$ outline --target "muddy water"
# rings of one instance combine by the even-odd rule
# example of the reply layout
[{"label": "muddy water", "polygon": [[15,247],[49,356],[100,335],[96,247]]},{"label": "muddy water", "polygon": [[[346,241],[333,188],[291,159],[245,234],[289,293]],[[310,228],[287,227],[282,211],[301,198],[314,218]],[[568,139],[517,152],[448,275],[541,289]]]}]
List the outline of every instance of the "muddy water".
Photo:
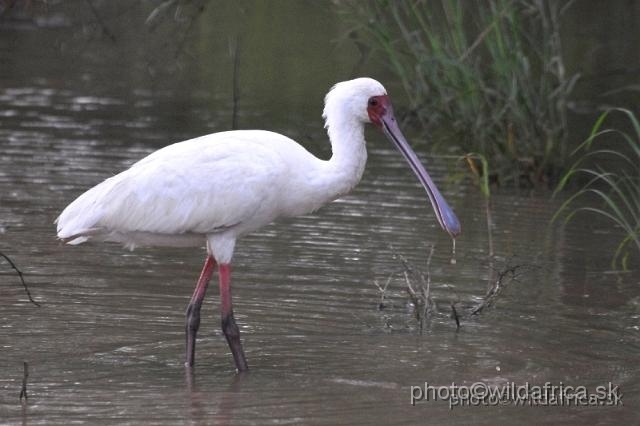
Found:
[{"label": "muddy water", "polygon": [[[450,317],[450,302],[459,302],[459,310],[480,301],[490,275],[483,201],[472,186],[448,183],[443,176],[457,165],[448,158],[424,159],[465,226],[457,247],[457,265],[450,265],[451,249],[446,235],[439,229],[423,193],[401,159],[375,132],[370,134],[370,161],[362,183],[353,193],[312,215],[277,223],[239,242],[234,268],[235,304],[252,372],[236,377],[218,322],[216,286],[207,299],[194,377],[186,377],[182,363],[184,311],[205,252],[197,249],[140,249],[132,253],[113,245],[88,244],[68,248],[55,241],[52,222],[63,207],[86,188],[130,164],[155,148],[152,144],[105,137],[122,126],[146,133],[145,119],[126,121],[117,111],[122,102],[116,98],[86,98],[75,92],[34,87],[3,89],[0,98],[4,105],[0,162],[2,250],[20,266],[40,308],[28,303],[16,275],[3,263],[0,380],[2,387],[0,414],[8,423],[195,423],[322,423],[329,424],[416,423],[424,420],[494,423],[499,419],[519,420],[534,413],[547,421],[590,421],[604,416],[631,421],[639,389],[637,355],[640,344],[637,273],[619,274],[606,272],[613,237],[585,222],[579,226],[547,228],[547,222],[555,207],[546,194],[498,194],[494,200],[494,237],[498,255],[495,268],[522,264],[517,281],[510,284],[492,308],[473,318],[463,318],[459,331]],[[480,380],[490,385],[562,383],[593,388],[611,382],[621,385],[626,406],[621,408],[529,408],[456,409],[450,412],[446,402],[425,402],[410,406],[410,386],[423,386],[425,381],[437,385],[469,385]],[[432,292],[439,309],[421,336],[408,306],[401,264],[393,254],[403,254],[414,266],[424,269],[431,244],[436,247],[431,264]],[[22,408],[18,400],[24,360],[30,362],[29,403]],[[384,283],[391,275],[384,310],[378,310],[379,292],[373,282]],[[162,102],[150,95],[139,95],[150,108]],[[316,139],[324,137],[319,122]]]},{"label": "muddy water", "polygon": [[[165,144],[213,130],[227,122],[229,101],[199,87],[158,89],[142,84],[105,83],[92,73],[74,75],[79,79],[50,78],[31,66],[26,74],[3,70],[0,91],[0,249],[21,268],[39,308],[29,303],[15,273],[0,260],[0,424],[427,424],[490,424],[519,422],[599,424],[614,421],[637,424],[640,383],[637,356],[640,349],[640,295],[638,271],[622,274],[609,271],[609,259],[617,237],[604,225],[585,218],[568,227],[547,225],[557,205],[547,194],[499,192],[493,198],[493,237],[498,259],[488,262],[484,201],[468,181],[452,182],[445,177],[462,170],[453,158],[424,158],[425,163],[461,220],[464,232],[457,244],[456,265],[451,265],[451,241],[438,227],[424,194],[400,157],[377,132],[369,132],[369,163],[361,185],[352,193],[312,215],[281,221],[240,241],[234,263],[233,285],[235,309],[251,371],[242,377],[235,374],[229,352],[219,328],[217,292],[213,285],[205,302],[194,375],[187,375],[183,366],[184,312],[205,255],[202,249],[143,248],[130,253],[115,245],[96,244],[68,247],[56,242],[53,221],[62,208],[83,191]],[[510,385],[586,386],[590,392],[610,382],[621,387],[623,407],[534,407],[509,405],[449,408],[449,401],[410,401],[426,381],[433,386]],[[430,263],[431,293],[438,307],[422,334],[409,307],[399,253],[412,265],[425,271],[431,246],[436,246]],[[310,112],[288,110],[286,131],[321,155],[329,154],[319,117],[323,87],[317,99],[307,101]],[[492,273],[517,265],[517,279],[509,283],[492,307],[471,318],[465,310],[481,302]],[[271,122],[258,112],[265,102],[245,100],[242,120],[267,128]],[[19,404],[23,361],[29,362],[28,403]],[[376,281],[383,285],[391,277],[382,311]],[[453,301],[462,315],[460,330],[450,315]]]}]

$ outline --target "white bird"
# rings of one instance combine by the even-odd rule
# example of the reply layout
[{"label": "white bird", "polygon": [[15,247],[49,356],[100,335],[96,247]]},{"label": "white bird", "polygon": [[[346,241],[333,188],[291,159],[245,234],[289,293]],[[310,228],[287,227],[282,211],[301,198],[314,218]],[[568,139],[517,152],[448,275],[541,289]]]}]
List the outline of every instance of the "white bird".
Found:
[{"label": "white bird", "polygon": [[364,125],[371,122],[383,131],[404,156],[427,192],[439,223],[454,239],[461,231],[459,221],[434,184],[398,128],[387,92],[379,82],[367,77],[337,83],[326,96],[323,115],[331,144],[332,156],[328,161],[317,158],[296,142],[280,134],[258,130],[241,130],[216,133],[170,145],[147,156],[119,174],[109,178],[84,193],[65,208],[56,221],[58,238],[70,244],[78,244],[90,240],[118,242],[131,249],[137,246],[202,246],[206,241],[207,257],[186,313],[186,349],[185,366],[190,367],[194,365],[196,335],[200,321],[200,308],[216,264],[219,271],[222,329],[231,350],[238,372],[248,369],[237,326],[233,316],[230,282],[230,266],[237,238],[268,224],[279,217],[307,214],[350,191],[361,179],[367,158]]}]

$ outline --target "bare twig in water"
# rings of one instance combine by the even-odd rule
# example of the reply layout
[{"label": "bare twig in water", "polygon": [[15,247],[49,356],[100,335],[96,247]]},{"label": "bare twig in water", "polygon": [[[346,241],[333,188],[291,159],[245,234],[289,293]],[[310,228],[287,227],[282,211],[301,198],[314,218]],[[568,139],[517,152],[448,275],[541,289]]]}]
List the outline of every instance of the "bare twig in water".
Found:
[{"label": "bare twig in water", "polygon": [[451,304],[452,314],[452,318],[455,320],[457,328],[455,329],[459,330],[460,328],[460,321],[458,313],[455,307],[455,303],[453,301]]},{"label": "bare twig in water", "polygon": [[385,301],[386,295],[386,291],[392,279],[393,275],[392,273],[388,278],[384,286],[382,286],[376,281],[378,280],[374,280],[374,283],[380,292],[380,302],[378,306],[378,310],[382,310],[387,307],[386,306]]},{"label": "bare twig in water", "polygon": [[28,399],[27,390],[27,381],[29,374],[28,367],[28,363],[25,361],[23,365],[23,377],[22,386],[19,397],[21,402],[22,401],[24,397],[25,403]]},{"label": "bare twig in water", "polygon": [[[407,292],[414,306],[414,312],[422,333],[426,321],[435,309],[435,305],[430,292],[431,280],[430,269],[431,261],[434,251],[434,246],[431,246],[430,252],[427,261],[427,276],[421,271],[415,271],[404,257],[400,255],[397,256],[402,263],[404,268],[404,274]],[[411,281],[411,275],[417,281],[418,277],[421,286],[417,292],[413,287]]]},{"label": "bare twig in water", "polygon": [[[394,257],[400,261],[403,267],[403,274],[405,281],[405,289],[413,306],[413,312],[422,334],[425,325],[437,311],[437,307],[431,295],[431,274],[430,270],[431,262],[434,252],[433,245],[427,259],[427,268],[425,273],[411,265],[404,256],[394,253]],[[493,306],[499,296],[506,287],[518,279],[522,269],[534,267],[530,264],[513,264],[508,262],[504,268],[500,270],[493,268],[493,257],[490,264],[491,275],[488,279],[488,289],[480,304],[470,306],[459,300],[450,302],[451,312],[450,316],[455,322],[457,332],[461,327],[461,321],[474,315],[478,315],[484,310]],[[394,274],[390,275],[383,287],[378,281],[373,281],[381,294],[379,309],[384,308],[387,295],[387,291]]]},{"label": "bare twig in water", "polygon": [[22,271],[21,271],[7,255],[1,252],[0,251],[0,256],[7,260],[7,261],[10,265],[17,273],[21,281],[27,295],[30,301],[30,302],[39,307],[40,307],[40,304],[33,299],[26,283],[24,280]]},{"label": "bare twig in water", "polygon": [[[483,301],[477,306],[471,310],[470,314],[475,315],[492,306],[500,293],[505,287],[516,279],[518,275],[517,272],[525,265],[516,265],[514,266],[510,266],[499,272],[496,278],[486,294]],[[509,278],[509,280],[505,282],[505,278]]]}]

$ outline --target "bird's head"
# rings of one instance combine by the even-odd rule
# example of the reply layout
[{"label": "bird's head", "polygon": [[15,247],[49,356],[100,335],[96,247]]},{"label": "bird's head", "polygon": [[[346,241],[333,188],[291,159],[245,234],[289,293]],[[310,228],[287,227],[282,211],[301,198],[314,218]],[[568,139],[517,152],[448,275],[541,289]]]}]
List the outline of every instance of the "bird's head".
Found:
[{"label": "bird's head", "polygon": [[342,82],[335,84],[325,98],[325,107],[323,115],[329,126],[329,118],[339,117],[342,118],[355,119],[360,122],[367,123],[375,122],[370,112],[373,111],[369,105],[370,101],[377,105],[377,111],[381,112],[382,105],[378,104],[380,99],[387,99],[386,103],[388,103],[388,97],[385,88],[376,80],[369,78],[358,78],[356,79]]},{"label": "bird's head", "polygon": [[454,212],[449,206],[422,165],[417,156],[403,135],[398,126],[390,99],[384,87],[376,80],[369,78],[358,78],[353,80],[337,83],[326,96],[323,116],[330,135],[332,126],[337,122],[344,120],[363,123],[371,123],[381,130],[403,155],[427,192],[440,226],[454,238],[461,233],[461,226]]}]

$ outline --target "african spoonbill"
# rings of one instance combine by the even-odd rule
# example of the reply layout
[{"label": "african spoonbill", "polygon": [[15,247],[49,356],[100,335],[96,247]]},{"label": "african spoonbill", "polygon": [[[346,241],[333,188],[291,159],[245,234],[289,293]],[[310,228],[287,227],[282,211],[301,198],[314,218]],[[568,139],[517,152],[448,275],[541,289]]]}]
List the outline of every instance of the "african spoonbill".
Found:
[{"label": "african spoonbill", "polygon": [[370,78],[359,78],[336,84],[326,96],[323,115],[331,144],[332,156],[328,161],[317,158],[300,145],[283,135],[261,130],[241,130],[216,133],[170,145],[150,154],[119,174],[109,178],[84,193],[65,208],[56,221],[58,238],[70,244],[79,244],[89,240],[119,242],[130,248],[152,245],[181,247],[206,245],[207,256],[186,313],[186,347],[185,366],[190,367],[194,365],[196,337],[200,322],[200,310],[214,267],[218,266],[222,328],[239,372],[248,368],[233,313],[230,282],[230,265],[236,241],[240,236],[256,230],[279,217],[307,214],[350,191],[359,181],[363,173],[367,156],[364,135],[364,125],[371,122],[384,133],[403,155],[427,192],[439,224],[454,238],[461,232],[459,221],[438,190],[399,129],[386,91],[380,83]]}]

